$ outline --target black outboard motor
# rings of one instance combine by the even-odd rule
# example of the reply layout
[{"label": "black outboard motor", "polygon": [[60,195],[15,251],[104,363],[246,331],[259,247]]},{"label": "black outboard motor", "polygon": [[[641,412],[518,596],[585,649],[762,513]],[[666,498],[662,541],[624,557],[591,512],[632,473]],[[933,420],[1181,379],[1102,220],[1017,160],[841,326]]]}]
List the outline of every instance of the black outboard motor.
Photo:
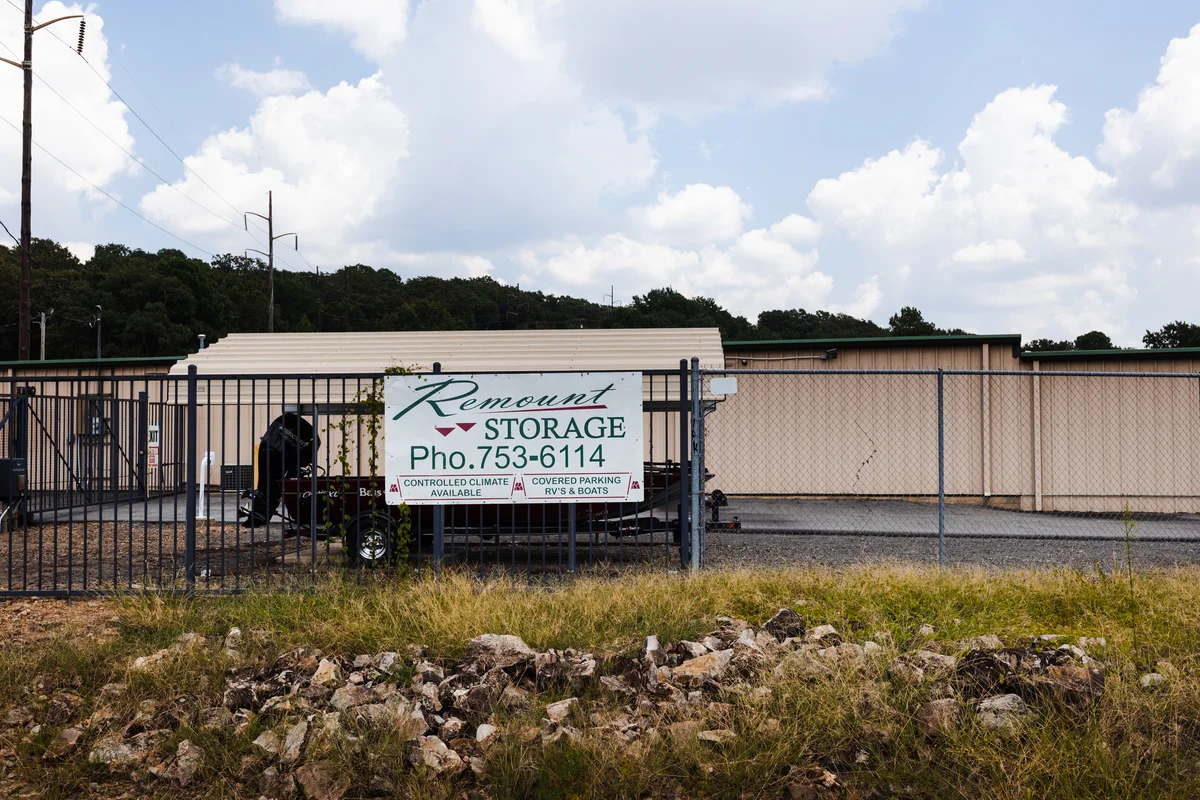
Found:
[{"label": "black outboard motor", "polygon": [[275,419],[260,439],[256,487],[243,495],[252,501],[238,510],[244,527],[252,527],[266,524],[277,511],[282,495],[282,481],[286,478],[298,478],[310,472],[313,460],[314,444],[319,448],[320,440],[310,423],[297,413],[288,412]]}]

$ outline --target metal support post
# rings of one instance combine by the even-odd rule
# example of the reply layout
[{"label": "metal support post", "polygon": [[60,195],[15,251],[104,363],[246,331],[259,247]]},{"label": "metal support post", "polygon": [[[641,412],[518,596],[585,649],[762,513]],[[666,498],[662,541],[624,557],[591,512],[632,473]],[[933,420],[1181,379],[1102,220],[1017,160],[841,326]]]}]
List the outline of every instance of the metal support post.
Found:
[{"label": "metal support post", "polygon": [[702,533],[705,529],[703,510],[703,485],[704,461],[701,443],[703,439],[702,389],[698,358],[693,357],[691,361],[691,412],[692,418],[691,457],[691,523],[690,568],[694,573],[700,569],[703,543]]},{"label": "metal support post", "polygon": [[[320,409],[317,399],[317,394],[314,380],[311,393],[313,434],[310,441],[310,461],[311,465],[310,488],[311,500],[310,517],[308,521],[310,542],[310,568],[312,582],[316,582],[318,501],[318,488],[317,484],[319,460],[318,455],[318,444],[320,425]],[[328,381],[326,387],[326,398],[329,398]],[[374,501],[372,501],[372,511],[374,511]]]},{"label": "metal support post", "polygon": [[28,447],[28,432],[29,398],[36,393],[36,389],[31,386],[15,387],[12,403],[12,424],[10,442],[10,453],[13,457],[25,459],[28,467],[32,466],[29,456]]},{"label": "metal support post", "polygon": [[945,469],[944,446],[944,371],[939,368],[937,376],[937,402],[938,418],[937,422],[938,462],[938,522],[939,544],[939,568],[944,567],[945,557]]},{"label": "metal support post", "polygon": [[193,364],[188,367],[187,390],[187,408],[185,457],[186,467],[186,504],[185,517],[186,521],[185,544],[185,580],[188,593],[194,593],[196,581],[195,559],[196,555],[197,485],[197,367]]},{"label": "metal support post", "polygon": [[135,484],[138,493],[144,498],[148,497],[148,432],[149,428],[148,417],[148,394],[145,390],[138,393],[138,405],[137,442],[136,451],[138,460]]},{"label": "metal support post", "polygon": [[576,548],[577,536],[576,505],[574,502],[567,505],[568,513],[568,571],[573,574],[576,570],[577,556]]},{"label": "metal support post", "polygon": [[[435,570],[440,569],[444,556],[445,514],[445,506],[439,505],[433,507],[433,555]],[[434,362],[432,370],[434,374],[441,374],[441,362]]]},{"label": "metal support post", "polygon": [[690,465],[689,442],[689,415],[688,392],[689,384],[688,363],[687,359],[681,359],[679,377],[679,440],[678,445],[680,465],[680,499],[679,508],[681,569],[687,569],[690,562],[691,533],[689,524],[691,483],[689,469]]}]

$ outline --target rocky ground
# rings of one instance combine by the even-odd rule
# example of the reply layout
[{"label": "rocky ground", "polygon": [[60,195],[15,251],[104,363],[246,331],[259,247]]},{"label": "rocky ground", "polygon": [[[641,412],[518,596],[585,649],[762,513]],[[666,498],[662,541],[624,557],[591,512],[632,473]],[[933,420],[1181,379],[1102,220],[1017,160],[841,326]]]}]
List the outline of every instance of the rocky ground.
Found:
[{"label": "rocky ground", "polygon": [[[650,634],[638,649],[624,654],[532,648],[513,634],[484,634],[469,641],[465,658],[449,661],[430,658],[417,646],[401,653],[338,654],[300,646],[263,661],[254,639],[263,634],[232,629],[224,636],[181,635],[170,646],[132,658],[125,666],[125,680],[105,684],[89,699],[76,684],[33,679],[23,700],[0,715],[0,795],[37,798],[41,791],[19,777],[19,761],[34,758],[47,765],[73,760],[91,768],[87,795],[131,798],[222,783],[229,796],[326,799],[403,794],[398,775],[411,771],[447,783],[468,796],[488,797],[495,760],[520,748],[552,748],[590,743],[635,760],[665,740],[679,747],[727,752],[748,734],[739,707],[767,707],[778,692],[851,678],[863,686],[859,704],[880,702],[879,682],[924,688],[926,698],[906,720],[884,709],[864,714],[863,741],[885,742],[906,726],[920,740],[933,742],[969,728],[984,736],[1014,739],[1046,713],[1086,716],[1105,697],[1106,639],[1042,635],[1019,644],[988,635],[938,647],[931,626],[915,631],[913,648],[898,648],[887,633],[836,630],[831,624],[811,624],[793,608],[782,608],[757,628],[740,619],[720,616],[711,632],[694,640],[664,642]],[[904,796],[905,787],[863,779],[861,767],[877,757],[864,747],[847,758],[791,763],[775,782],[773,795],[791,798]],[[222,688],[220,704],[201,706],[185,692],[172,701],[127,701],[131,685],[166,680],[191,664],[218,664]],[[371,774],[347,775],[346,755],[378,744],[380,734],[403,763],[379,763]],[[1180,674],[1166,661],[1138,678],[1140,692],[1159,692]],[[767,713],[757,715],[757,737],[795,723]],[[243,755],[233,770],[228,760],[229,742],[240,742]]]},{"label": "rocky ground", "polygon": [[152,594],[78,601],[0,600],[0,796],[36,798],[518,798],[788,798],[1097,797],[1192,798],[1200,796],[1200,578],[1195,568],[1129,573],[1103,569],[1026,571],[932,569],[877,564],[844,568],[708,570],[694,576],[642,572],[541,584],[446,571],[436,579],[322,583],[300,592],[250,592],[229,597]]}]

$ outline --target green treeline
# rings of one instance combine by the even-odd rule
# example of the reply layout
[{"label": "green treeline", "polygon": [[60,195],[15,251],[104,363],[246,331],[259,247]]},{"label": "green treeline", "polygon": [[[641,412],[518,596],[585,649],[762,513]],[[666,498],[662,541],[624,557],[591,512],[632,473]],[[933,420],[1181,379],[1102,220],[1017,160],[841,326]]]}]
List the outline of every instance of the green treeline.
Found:
[{"label": "green treeline", "polygon": [[[796,339],[961,333],[939,328],[910,306],[891,316],[887,327],[848,315],[798,309],[764,311],[754,322],[732,314],[707,297],[688,298],[670,288],[656,289],[619,307],[507,286],[489,278],[402,278],[391,270],[355,265],[323,273],[276,270],[276,331],[488,330],[542,328],[719,327],[724,339]],[[46,358],[84,358],[96,355],[95,306],[100,306],[104,357],[178,355],[196,351],[201,332],[212,342],[231,332],[260,332],[266,327],[267,270],[263,261],[225,254],[208,263],[171,248],[152,253],[115,244],[100,246],[85,264],[53,241],[37,239],[33,244],[33,307],[32,354],[39,352],[38,312],[48,313]],[[0,360],[16,359],[19,273],[18,250],[0,248]],[[1147,347],[1200,346],[1200,326],[1175,321],[1143,337]],[[1106,335],[1095,330],[1070,341],[1034,340],[1028,349],[1102,349],[1113,345]]]}]

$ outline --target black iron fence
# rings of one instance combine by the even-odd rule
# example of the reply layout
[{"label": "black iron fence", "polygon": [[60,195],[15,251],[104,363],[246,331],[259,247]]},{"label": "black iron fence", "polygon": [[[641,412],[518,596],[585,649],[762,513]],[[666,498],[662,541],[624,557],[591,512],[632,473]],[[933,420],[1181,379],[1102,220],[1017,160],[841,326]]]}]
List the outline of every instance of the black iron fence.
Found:
[{"label": "black iron fence", "polygon": [[[640,564],[675,569],[690,562],[690,370],[684,361],[679,370],[643,372],[644,502],[429,506],[387,506],[384,489],[383,375],[197,375],[78,377],[6,378],[0,386],[0,595],[56,595],[137,590],[236,591],[257,587],[308,586],[325,574],[351,575],[356,581],[403,572],[430,572],[451,568],[490,573],[560,575],[586,569],[612,570]],[[6,485],[3,474],[19,466],[24,476]]]}]

